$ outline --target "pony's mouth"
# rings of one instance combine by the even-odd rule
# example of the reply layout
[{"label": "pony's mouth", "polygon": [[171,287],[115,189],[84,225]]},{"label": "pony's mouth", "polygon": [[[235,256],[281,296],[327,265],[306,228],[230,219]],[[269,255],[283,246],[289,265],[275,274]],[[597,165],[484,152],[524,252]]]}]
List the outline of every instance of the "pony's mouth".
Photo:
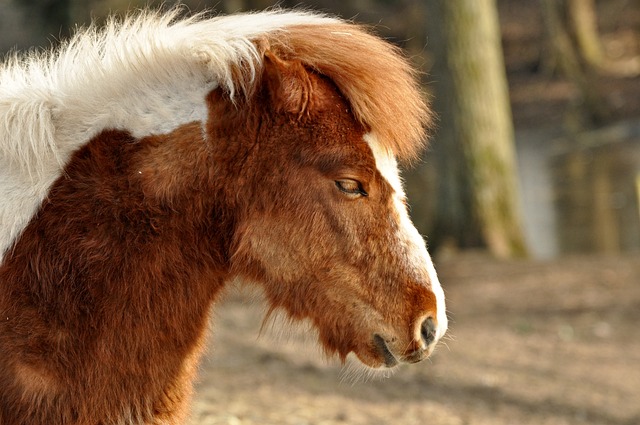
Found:
[{"label": "pony's mouth", "polygon": [[384,365],[389,368],[396,366],[399,362],[393,354],[388,347],[386,342],[382,336],[375,334],[373,338],[374,343],[379,353],[384,359]]},{"label": "pony's mouth", "polygon": [[423,349],[419,348],[411,352],[400,355],[394,354],[392,350],[390,349],[387,341],[379,334],[374,334],[373,338],[373,342],[378,355],[383,359],[383,363],[385,367],[390,368],[394,367],[401,363],[405,363],[410,364],[417,363],[429,357],[433,350],[435,344],[431,344]]}]

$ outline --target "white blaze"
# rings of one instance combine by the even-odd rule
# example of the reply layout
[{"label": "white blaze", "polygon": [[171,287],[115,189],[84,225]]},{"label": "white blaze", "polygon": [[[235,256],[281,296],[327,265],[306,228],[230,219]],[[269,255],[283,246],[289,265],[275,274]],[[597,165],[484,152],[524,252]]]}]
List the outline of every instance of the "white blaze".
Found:
[{"label": "white blaze", "polygon": [[448,320],[446,314],[445,297],[434,266],[426,247],[424,240],[413,224],[408,213],[405,202],[406,197],[395,157],[391,153],[378,143],[373,134],[369,133],[363,137],[371,149],[376,162],[377,169],[394,190],[393,198],[399,220],[399,231],[398,238],[404,242],[409,248],[408,268],[426,269],[429,277],[432,292],[435,294],[437,302],[437,328],[436,339],[440,339],[445,334],[448,324]]}]

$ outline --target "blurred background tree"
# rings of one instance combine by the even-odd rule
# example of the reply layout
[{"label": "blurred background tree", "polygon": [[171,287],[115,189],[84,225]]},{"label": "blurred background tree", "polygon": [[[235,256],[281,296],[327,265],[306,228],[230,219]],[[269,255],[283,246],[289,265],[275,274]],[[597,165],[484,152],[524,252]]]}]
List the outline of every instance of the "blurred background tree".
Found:
[{"label": "blurred background tree", "polygon": [[543,66],[546,72],[556,72],[571,80],[577,87],[583,100],[584,109],[582,113],[587,115],[587,121],[591,120],[595,123],[600,123],[606,121],[608,113],[606,103],[599,92],[598,85],[594,83],[597,71],[604,67],[604,57],[598,33],[594,0],[543,0],[542,5],[547,37],[547,53],[543,58]]},{"label": "blurred background tree", "polygon": [[501,257],[525,256],[526,252],[518,201],[513,127],[500,36],[497,8],[494,0],[429,0],[427,4],[435,19],[429,21],[435,64],[430,76],[435,80],[435,107],[441,116],[434,150],[437,160],[436,167],[439,178],[435,224],[430,236],[435,245],[446,243],[465,248],[477,246],[487,247],[495,255]]}]

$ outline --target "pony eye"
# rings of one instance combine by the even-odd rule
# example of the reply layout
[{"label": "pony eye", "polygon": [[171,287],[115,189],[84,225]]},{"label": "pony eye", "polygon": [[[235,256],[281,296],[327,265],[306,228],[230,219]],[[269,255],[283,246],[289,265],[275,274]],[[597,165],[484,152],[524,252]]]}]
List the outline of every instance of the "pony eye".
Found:
[{"label": "pony eye", "polygon": [[368,196],[367,192],[363,189],[362,184],[358,181],[351,179],[341,179],[335,181],[336,187],[342,192],[348,195],[353,196]]}]

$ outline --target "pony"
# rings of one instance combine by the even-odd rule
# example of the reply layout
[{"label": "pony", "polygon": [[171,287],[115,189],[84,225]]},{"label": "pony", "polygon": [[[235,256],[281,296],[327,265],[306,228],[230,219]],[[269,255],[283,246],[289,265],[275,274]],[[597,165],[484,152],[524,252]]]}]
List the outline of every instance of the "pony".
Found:
[{"label": "pony", "polygon": [[177,424],[185,422],[198,362],[204,350],[209,312],[224,285],[238,278],[262,289],[272,310],[283,311],[293,320],[307,320],[315,326],[323,351],[344,361],[351,352],[367,367],[383,369],[427,359],[447,329],[444,295],[423,239],[410,221],[398,165],[418,157],[432,118],[414,70],[400,50],[355,23],[311,12],[282,10],[214,17],[201,14],[187,17],[176,11],[142,12],[84,28],[52,51],[10,55],[0,68],[0,424]]}]

